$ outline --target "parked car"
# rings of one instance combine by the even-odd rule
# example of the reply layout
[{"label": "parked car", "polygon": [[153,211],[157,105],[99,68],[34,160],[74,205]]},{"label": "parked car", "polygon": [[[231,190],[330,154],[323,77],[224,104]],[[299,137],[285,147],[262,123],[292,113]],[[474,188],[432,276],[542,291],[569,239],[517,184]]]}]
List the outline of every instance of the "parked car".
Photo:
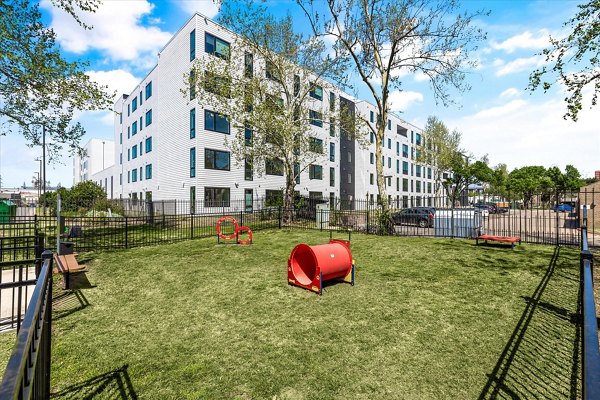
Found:
[{"label": "parked car", "polygon": [[422,228],[428,227],[432,227],[435,213],[435,209],[427,207],[416,207],[412,208],[408,208],[392,214],[392,218],[395,225],[416,225]]},{"label": "parked car", "polygon": [[477,204],[479,205],[475,205],[474,208],[480,210],[481,213],[483,217],[488,217],[490,213],[493,213],[495,209],[488,205],[482,204]]},{"label": "parked car", "polygon": [[554,212],[572,212],[574,211],[574,207],[573,206],[569,204],[562,203],[557,205],[554,208]]}]

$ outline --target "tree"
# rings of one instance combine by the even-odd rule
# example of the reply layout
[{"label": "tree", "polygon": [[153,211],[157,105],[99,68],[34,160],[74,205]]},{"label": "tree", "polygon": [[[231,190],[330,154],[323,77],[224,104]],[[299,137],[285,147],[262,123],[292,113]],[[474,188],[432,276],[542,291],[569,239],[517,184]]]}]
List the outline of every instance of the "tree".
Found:
[{"label": "tree", "polygon": [[[112,105],[112,97],[105,93],[104,88],[91,81],[84,71],[85,63],[68,61],[63,58],[55,41],[55,32],[43,24],[38,3],[27,0],[0,1],[0,117],[6,121],[0,134],[5,134],[17,128],[31,147],[42,143],[42,125],[49,140],[47,144],[50,158],[58,156],[65,144],[72,153],[79,149],[79,142],[85,132],[79,123],[71,124],[76,112],[90,110],[106,109]],[[55,4],[64,9],[78,20],[75,10],[94,11],[98,3],[97,0],[55,0]]]},{"label": "tree", "polygon": [[376,125],[368,124],[376,139],[376,164],[378,192],[383,203],[384,215],[388,214],[388,198],[386,193],[381,150],[390,107],[390,96],[392,89],[402,90],[401,79],[402,73],[423,74],[428,78],[436,100],[448,105],[454,101],[448,88],[464,91],[470,89],[465,80],[465,70],[476,65],[470,53],[477,48],[476,43],[486,37],[481,30],[473,27],[472,22],[482,12],[456,14],[458,7],[458,1],[432,0],[331,0],[326,2],[326,10],[321,13],[322,3],[314,0],[297,0],[308,17],[314,32],[319,36],[334,38],[334,49],[349,57],[359,77],[372,95],[378,110],[378,116]]},{"label": "tree", "polygon": [[588,85],[592,85],[594,89],[591,101],[592,106],[596,106],[600,87],[600,0],[590,0],[589,2],[578,6],[579,11],[563,25],[573,29],[569,35],[561,39],[550,37],[550,47],[542,51],[541,55],[545,56],[546,63],[553,64],[550,68],[546,65],[536,70],[530,75],[528,89],[532,91],[542,87],[545,93],[556,83],[565,87],[568,95],[565,99],[567,107],[567,111],[563,117],[565,119],[569,118],[576,122],[579,112],[582,108],[583,91]]},{"label": "tree", "polygon": [[583,184],[579,171],[572,165],[567,165],[563,174],[558,167],[552,167],[547,170],[547,175],[551,180],[555,189],[565,192],[566,191],[574,191],[579,189]]},{"label": "tree", "polygon": [[[184,78],[190,82],[190,88],[183,91],[191,100],[198,94],[224,124],[231,123],[233,135],[225,140],[238,165],[243,165],[250,176],[266,174],[283,175],[285,179],[283,202],[285,222],[291,218],[295,191],[301,172],[309,167],[311,178],[323,179],[323,163],[327,158],[328,143],[313,132],[316,127],[329,127],[329,137],[338,135],[340,125],[344,134],[354,135],[352,117],[336,99],[327,99],[324,95],[326,89],[334,90],[334,86],[326,80],[343,85],[346,78],[341,60],[329,54],[323,41],[313,36],[294,33],[290,15],[278,20],[268,13],[266,6],[249,3],[244,5],[224,3],[219,21],[239,35],[229,47],[225,46],[214,57],[206,56],[195,61],[192,72]],[[255,69],[255,64],[264,67]]]},{"label": "tree", "polygon": [[522,195],[524,201],[523,208],[528,208],[535,194],[545,189],[552,187],[552,180],[548,177],[546,169],[542,166],[528,166],[516,169],[510,172],[507,183],[507,187],[511,192]]},{"label": "tree", "polygon": [[506,164],[501,163],[497,165],[493,168],[492,176],[490,182],[490,189],[492,193],[504,196],[506,194],[508,177],[508,172]]}]

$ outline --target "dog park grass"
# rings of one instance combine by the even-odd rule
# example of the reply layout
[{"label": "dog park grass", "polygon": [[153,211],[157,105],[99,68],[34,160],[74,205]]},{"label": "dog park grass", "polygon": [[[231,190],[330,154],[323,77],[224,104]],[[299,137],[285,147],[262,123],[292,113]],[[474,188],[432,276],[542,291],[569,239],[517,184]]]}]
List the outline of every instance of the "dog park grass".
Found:
[{"label": "dog park grass", "polygon": [[524,244],[513,251],[507,246],[475,246],[474,241],[352,235],[352,251],[357,263],[355,287],[340,282],[326,287],[322,296],[287,284],[287,258],[296,243],[323,244],[329,236],[318,231],[257,231],[252,246],[220,245],[212,238],[106,253],[91,253],[81,257],[88,267],[87,280],[78,280],[79,289],[68,291],[56,290],[54,304],[52,370],[53,398],[130,398],[169,399],[192,398],[347,399],[520,397],[525,398],[576,398],[579,394],[579,341],[577,325],[578,253],[573,249]]}]

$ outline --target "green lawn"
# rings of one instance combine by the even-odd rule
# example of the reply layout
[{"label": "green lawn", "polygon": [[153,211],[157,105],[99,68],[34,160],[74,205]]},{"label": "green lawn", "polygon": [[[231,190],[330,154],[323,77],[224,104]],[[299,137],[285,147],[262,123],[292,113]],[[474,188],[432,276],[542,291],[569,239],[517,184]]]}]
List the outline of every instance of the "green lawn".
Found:
[{"label": "green lawn", "polygon": [[352,236],[352,251],[357,263],[356,286],[340,283],[326,287],[322,296],[286,284],[287,259],[295,243],[324,244],[329,235],[313,231],[263,231],[255,233],[253,246],[217,245],[213,238],[129,250],[87,255],[88,279],[92,287],[69,292],[56,291],[54,318],[52,389],[55,398],[123,398],[166,399],[195,398],[286,399],[362,399],[493,398],[577,398],[580,384],[577,355],[580,350],[576,326],[578,275],[578,252],[568,249],[525,244],[512,251],[506,246],[475,246],[473,241],[366,236]]}]

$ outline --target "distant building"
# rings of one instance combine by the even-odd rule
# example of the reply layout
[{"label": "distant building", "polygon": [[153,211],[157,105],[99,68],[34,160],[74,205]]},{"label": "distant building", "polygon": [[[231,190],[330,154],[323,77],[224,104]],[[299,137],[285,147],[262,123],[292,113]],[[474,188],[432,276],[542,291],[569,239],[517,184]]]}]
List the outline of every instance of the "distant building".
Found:
[{"label": "distant building", "polygon": [[96,174],[106,169],[110,169],[115,164],[114,155],[115,143],[111,140],[95,139],[91,139],[83,146],[84,152],[83,157],[75,156],[74,161],[73,174],[74,178],[73,183],[74,185],[85,180],[91,180],[92,175]]},{"label": "distant building", "polygon": [[600,170],[596,170],[595,173],[595,179],[596,179],[600,180]]}]

